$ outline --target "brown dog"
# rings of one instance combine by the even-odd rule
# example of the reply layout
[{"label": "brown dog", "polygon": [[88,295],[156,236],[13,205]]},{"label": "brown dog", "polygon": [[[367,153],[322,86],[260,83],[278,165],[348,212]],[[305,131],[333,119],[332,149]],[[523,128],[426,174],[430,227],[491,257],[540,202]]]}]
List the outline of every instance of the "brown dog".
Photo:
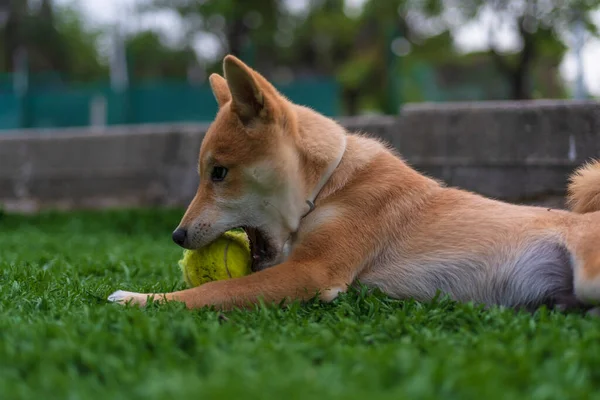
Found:
[{"label": "brown dog", "polygon": [[268,81],[232,55],[224,59],[224,78],[214,73],[209,80],[220,110],[204,139],[199,154],[200,187],[173,236],[175,242],[189,250],[204,246],[231,228],[243,227],[252,239],[253,273],[241,278],[208,283],[192,289],[166,294],[145,294],[117,291],[108,298],[112,301],[145,304],[149,295],[156,301],[181,301],[191,308],[213,305],[221,309],[252,304],[260,298],[268,302],[304,300],[317,296],[328,302],[357,280],[397,298],[431,299],[438,290],[456,300],[533,309],[543,304],[565,307],[589,305],[600,299],[600,212],[600,162],[589,165],[575,173],[569,189],[573,212],[507,204],[454,188],[447,188],[413,170],[388,148],[376,140],[347,132],[334,121],[285,99]]}]

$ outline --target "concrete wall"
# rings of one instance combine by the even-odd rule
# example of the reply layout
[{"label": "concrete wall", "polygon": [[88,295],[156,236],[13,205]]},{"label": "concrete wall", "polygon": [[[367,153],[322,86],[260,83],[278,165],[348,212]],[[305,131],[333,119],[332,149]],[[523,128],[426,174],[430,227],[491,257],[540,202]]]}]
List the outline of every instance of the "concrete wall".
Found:
[{"label": "concrete wall", "polygon": [[[366,132],[390,142],[413,167],[448,183],[493,197],[515,202],[543,202],[562,197],[569,173],[584,161],[598,156],[600,148],[600,102],[514,102],[407,105],[399,117],[365,117],[340,119],[349,130]],[[41,208],[57,208],[162,205],[184,205],[192,198],[197,186],[196,167],[198,150],[207,125],[191,124],[176,124],[109,128],[101,131],[89,129],[67,129],[55,131],[0,132],[0,201],[7,210],[34,211]]]}]

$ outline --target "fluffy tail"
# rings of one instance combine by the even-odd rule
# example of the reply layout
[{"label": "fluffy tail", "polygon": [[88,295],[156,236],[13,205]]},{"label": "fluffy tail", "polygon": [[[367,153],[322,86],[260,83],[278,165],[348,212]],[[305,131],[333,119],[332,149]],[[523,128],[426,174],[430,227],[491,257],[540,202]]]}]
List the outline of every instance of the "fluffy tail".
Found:
[{"label": "fluffy tail", "polygon": [[600,211],[600,161],[596,160],[581,167],[572,174],[568,187],[568,197],[567,201],[570,209],[577,213],[584,213]]}]

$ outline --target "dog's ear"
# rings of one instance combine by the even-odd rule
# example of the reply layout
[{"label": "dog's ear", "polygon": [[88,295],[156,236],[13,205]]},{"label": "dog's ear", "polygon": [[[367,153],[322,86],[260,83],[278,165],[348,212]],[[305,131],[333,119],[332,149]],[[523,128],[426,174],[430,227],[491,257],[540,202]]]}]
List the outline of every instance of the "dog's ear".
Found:
[{"label": "dog's ear", "polygon": [[244,125],[246,125],[258,118],[265,120],[272,116],[273,109],[272,108],[274,99],[270,99],[271,93],[270,88],[266,87],[263,79],[240,60],[231,55],[225,57],[223,66],[226,80],[232,97],[232,111],[236,113]]},{"label": "dog's ear", "polygon": [[217,74],[215,73],[210,75],[209,80],[213,93],[217,101],[219,108],[220,108],[226,103],[231,100],[231,94],[227,82],[224,78]]}]

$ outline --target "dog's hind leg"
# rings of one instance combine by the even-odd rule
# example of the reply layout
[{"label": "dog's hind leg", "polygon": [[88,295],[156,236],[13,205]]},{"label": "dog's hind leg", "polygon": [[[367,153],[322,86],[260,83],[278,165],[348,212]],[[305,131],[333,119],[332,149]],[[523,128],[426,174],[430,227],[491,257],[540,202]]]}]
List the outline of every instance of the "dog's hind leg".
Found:
[{"label": "dog's hind leg", "polygon": [[568,204],[573,212],[586,215],[588,219],[581,227],[576,227],[571,235],[575,237],[569,241],[574,241],[574,291],[577,298],[584,303],[596,306],[587,313],[600,316],[600,258],[600,161],[596,160],[587,164],[580,168],[571,176],[568,188]]},{"label": "dog's hind leg", "polygon": [[[600,230],[594,227],[588,227],[588,229],[582,228],[582,232],[578,236],[577,241],[573,255],[574,275],[574,293],[578,300],[591,307],[596,307],[600,306]],[[591,313],[600,313],[600,310],[590,310]]]}]

